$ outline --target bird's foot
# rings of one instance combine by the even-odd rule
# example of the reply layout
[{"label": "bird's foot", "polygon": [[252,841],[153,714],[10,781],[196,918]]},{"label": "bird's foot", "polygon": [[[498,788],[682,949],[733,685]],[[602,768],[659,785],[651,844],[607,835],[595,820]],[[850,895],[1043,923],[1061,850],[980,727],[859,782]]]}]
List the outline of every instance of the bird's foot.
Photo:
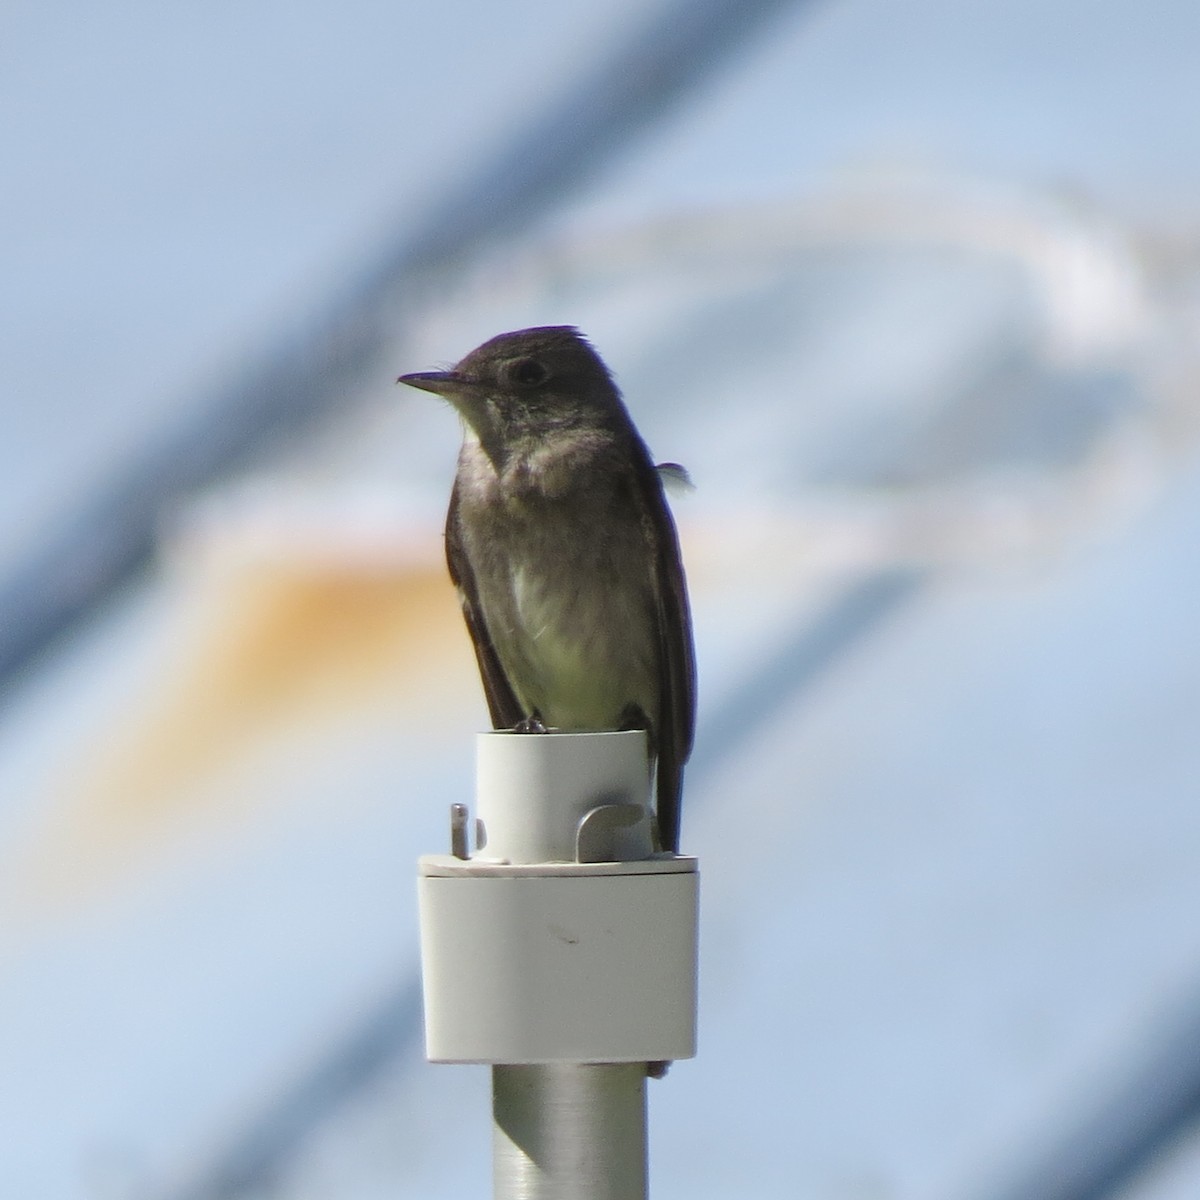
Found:
[{"label": "bird's foot", "polygon": [[513,732],[527,734],[543,734],[547,732],[547,728],[543,722],[539,712],[535,709],[532,714],[517,723],[513,728]]}]

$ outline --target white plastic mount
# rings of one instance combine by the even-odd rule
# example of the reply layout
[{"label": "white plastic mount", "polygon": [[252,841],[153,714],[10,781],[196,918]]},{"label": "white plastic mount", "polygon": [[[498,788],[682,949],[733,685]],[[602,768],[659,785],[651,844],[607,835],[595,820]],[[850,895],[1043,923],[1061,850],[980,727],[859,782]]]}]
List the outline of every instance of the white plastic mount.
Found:
[{"label": "white plastic mount", "polygon": [[422,857],[418,868],[427,1055],[431,1061],[506,1064],[634,1062],[689,1058],[695,1055],[698,873],[696,859],[653,853],[648,803],[649,781],[644,733],[549,734],[485,733],[477,739],[477,848],[468,858],[461,815],[454,855]]}]

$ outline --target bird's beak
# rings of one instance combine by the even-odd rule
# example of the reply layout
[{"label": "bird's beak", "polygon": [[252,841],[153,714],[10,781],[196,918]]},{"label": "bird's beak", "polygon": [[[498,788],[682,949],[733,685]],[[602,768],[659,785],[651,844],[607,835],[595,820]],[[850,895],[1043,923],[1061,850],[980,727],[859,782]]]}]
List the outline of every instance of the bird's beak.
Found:
[{"label": "bird's beak", "polygon": [[455,398],[473,390],[475,382],[453,371],[442,372],[422,372],[406,374],[399,377],[398,382],[448,398]]}]

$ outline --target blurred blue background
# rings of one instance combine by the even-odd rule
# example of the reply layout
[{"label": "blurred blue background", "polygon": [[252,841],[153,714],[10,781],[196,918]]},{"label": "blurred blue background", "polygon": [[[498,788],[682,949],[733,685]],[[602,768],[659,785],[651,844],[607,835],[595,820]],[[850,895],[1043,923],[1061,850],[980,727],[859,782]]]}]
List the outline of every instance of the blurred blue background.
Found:
[{"label": "blurred blue background", "polygon": [[655,1195],[925,1200],[1104,1196],[1172,1200],[1200,1193],[1200,870],[1200,644],[1193,631],[1200,598],[1200,236],[1200,9],[1182,0],[928,0],[640,5],[324,3],[176,6],[50,2],[12,6],[0,52],[2,430],[0,453],[0,1194],[68,1200],[466,1196],[489,1188],[489,1082],[483,1068],[428,1066],[421,1055],[413,879],[416,856],[445,848],[447,804],[470,797],[472,734],[487,718],[442,556],[440,527],[460,431],[446,408],[392,386],[396,374],[452,362],[492,333],[536,323],[578,323],[613,368],[654,454],[687,464],[698,490],[675,500],[695,607],[702,707],[682,840],[703,867],[701,1055],[649,1089]]}]

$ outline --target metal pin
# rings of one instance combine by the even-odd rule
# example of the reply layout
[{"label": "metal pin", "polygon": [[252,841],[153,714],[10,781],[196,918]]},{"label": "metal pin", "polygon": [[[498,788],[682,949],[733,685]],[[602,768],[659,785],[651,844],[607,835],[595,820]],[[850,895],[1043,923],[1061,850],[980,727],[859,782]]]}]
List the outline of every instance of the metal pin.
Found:
[{"label": "metal pin", "polygon": [[463,860],[469,859],[468,819],[468,810],[466,805],[461,803],[453,803],[450,807],[451,852],[454,857]]}]

